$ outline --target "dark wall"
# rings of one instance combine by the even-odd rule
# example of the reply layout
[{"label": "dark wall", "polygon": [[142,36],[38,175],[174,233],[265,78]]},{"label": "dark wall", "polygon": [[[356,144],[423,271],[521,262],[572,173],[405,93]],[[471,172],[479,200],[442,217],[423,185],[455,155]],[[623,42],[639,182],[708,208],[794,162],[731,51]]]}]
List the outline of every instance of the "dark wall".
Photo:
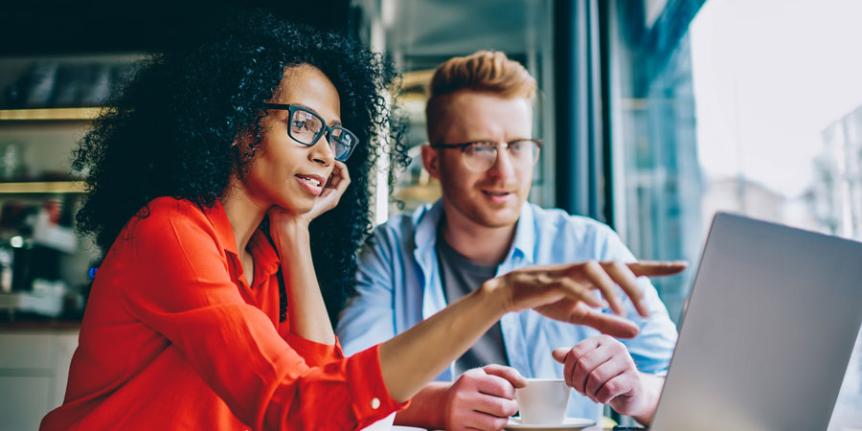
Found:
[{"label": "dark wall", "polygon": [[0,7],[0,56],[47,54],[64,54],[129,51],[158,51],[193,31],[210,16],[226,8],[263,8],[288,19],[309,24],[322,29],[339,32],[349,32],[348,26],[349,0],[210,0],[206,1],[160,0],[131,1],[119,0],[3,0]]}]

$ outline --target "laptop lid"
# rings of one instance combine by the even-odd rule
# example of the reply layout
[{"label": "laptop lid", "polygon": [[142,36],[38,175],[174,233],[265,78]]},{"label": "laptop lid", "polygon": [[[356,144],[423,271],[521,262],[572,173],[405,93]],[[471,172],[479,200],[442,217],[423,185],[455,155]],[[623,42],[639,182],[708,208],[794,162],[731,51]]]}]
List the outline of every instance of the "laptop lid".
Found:
[{"label": "laptop lid", "polygon": [[714,219],[680,329],[680,335],[651,429],[655,431],[768,430],[826,430],[862,320],[862,243],[719,212]]}]

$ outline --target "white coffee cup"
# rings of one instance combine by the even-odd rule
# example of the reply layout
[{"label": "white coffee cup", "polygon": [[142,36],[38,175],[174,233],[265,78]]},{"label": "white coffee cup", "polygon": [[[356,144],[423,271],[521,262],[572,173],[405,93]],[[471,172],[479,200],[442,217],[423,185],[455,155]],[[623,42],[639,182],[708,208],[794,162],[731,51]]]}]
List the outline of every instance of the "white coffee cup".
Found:
[{"label": "white coffee cup", "polygon": [[550,425],[560,424],[564,422],[570,394],[570,389],[563,379],[527,379],[527,386],[516,390],[516,398],[522,424]]}]

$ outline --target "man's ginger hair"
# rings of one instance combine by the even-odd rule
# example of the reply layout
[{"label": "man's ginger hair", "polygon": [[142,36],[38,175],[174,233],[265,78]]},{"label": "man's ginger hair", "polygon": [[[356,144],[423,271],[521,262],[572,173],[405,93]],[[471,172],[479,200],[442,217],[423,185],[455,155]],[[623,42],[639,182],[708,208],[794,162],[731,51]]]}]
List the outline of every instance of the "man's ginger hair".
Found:
[{"label": "man's ginger hair", "polygon": [[464,57],[454,57],[438,66],[434,73],[431,81],[429,98],[426,107],[427,128],[429,140],[434,139],[437,124],[445,112],[448,97],[462,91],[471,91],[495,95],[504,98],[522,98],[532,101],[536,91],[536,81],[520,63],[509,59],[503,52],[482,50]]}]

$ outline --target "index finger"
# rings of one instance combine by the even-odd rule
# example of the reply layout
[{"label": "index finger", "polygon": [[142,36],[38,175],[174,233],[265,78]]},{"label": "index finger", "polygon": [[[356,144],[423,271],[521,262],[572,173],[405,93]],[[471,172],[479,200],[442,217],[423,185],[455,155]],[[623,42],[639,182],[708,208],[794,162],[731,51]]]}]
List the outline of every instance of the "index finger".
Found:
[{"label": "index finger", "polygon": [[637,276],[646,276],[650,277],[659,276],[666,276],[679,273],[686,269],[688,265],[686,261],[639,261],[626,264],[633,273]]},{"label": "index finger", "polygon": [[350,183],[350,179],[349,172],[347,166],[343,162],[335,161],[335,165],[332,173],[330,176],[329,182],[331,186],[337,189],[344,188]]},{"label": "index finger", "polygon": [[645,302],[645,298],[642,289],[638,284],[636,275],[629,269],[629,267],[615,261],[604,264],[608,272],[616,281],[621,288],[626,292],[637,312],[643,317],[649,316],[649,308]]},{"label": "index finger", "polygon": [[604,334],[619,338],[633,338],[639,333],[640,329],[634,322],[622,317],[610,314],[605,314],[591,308],[580,302],[573,313],[573,323],[582,324],[593,328]]},{"label": "index finger", "polygon": [[521,388],[527,385],[527,381],[516,369],[509,367],[495,364],[491,364],[484,367],[483,368],[486,374],[502,377],[507,380],[516,388]]},{"label": "index finger", "polygon": [[510,399],[510,400],[515,398],[515,393],[514,386],[505,378],[495,375],[490,374],[477,381],[477,388],[480,393],[487,395],[503,398]]}]

